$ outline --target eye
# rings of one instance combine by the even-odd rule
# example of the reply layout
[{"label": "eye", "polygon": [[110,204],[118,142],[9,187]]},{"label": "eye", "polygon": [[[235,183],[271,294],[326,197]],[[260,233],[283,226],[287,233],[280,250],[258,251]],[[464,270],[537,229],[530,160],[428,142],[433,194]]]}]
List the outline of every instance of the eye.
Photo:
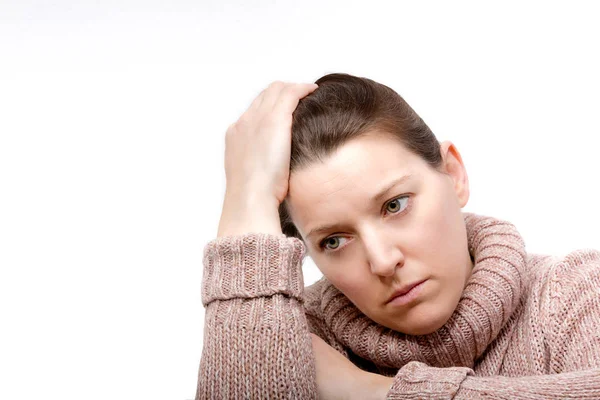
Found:
[{"label": "eye", "polygon": [[[384,207],[384,209],[392,214],[397,214],[401,213],[406,210],[409,200],[409,195],[405,195],[394,199],[386,204]],[[319,247],[327,252],[333,252],[342,246],[339,242],[342,240],[348,240],[342,236],[331,236],[326,238],[319,243]]]},{"label": "eye", "polygon": [[[346,238],[339,236],[333,236],[323,240],[320,245],[321,248],[324,248],[329,251],[333,251],[339,248],[340,246],[340,240],[344,240]],[[327,245],[331,245],[333,247],[326,247]]]},{"label": "eye", "polygon": [[[385,209],[393,214],[395,214],[405,209],[408,202],[408,196],[402,196],[393,200],[386,204]],[[394,206],[391,209],[390,206]]]}]

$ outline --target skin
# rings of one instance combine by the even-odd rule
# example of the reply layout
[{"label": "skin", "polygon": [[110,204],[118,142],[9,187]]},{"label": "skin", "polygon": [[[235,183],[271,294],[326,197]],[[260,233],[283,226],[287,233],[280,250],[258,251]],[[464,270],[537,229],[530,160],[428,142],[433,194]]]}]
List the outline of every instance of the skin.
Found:
[{"label": "skin", "polygon": [[[381,324],[408,334],[427,333],[442,325],[445,318],[456,305],[472,267],[466,248],[466,235],[460,209],[468,200],[468,181],[459,153],[450,142],[442,142],[442,154],[447,175],[436,172],[396,143],[376,133],[347,143],[323,163],[289,175],[292,114],[300,99],[317,88],[315,84],[297,84],[274,81],[261,93],[235,123],[231,124],[226,133],[225,169],[227,185],[217,237],[254,232],[281,234],[278,211],[279,204],[288,196],[293,220],[304,236],[316,223],[345,222],[344,227],[328,234],[341,234],[351,240],[342,242],[338,257],[323,253],[305,237],[305,242],[310,255],[326,277],[369,317]],[[325,399],[384,399],[393,382],[392,378],[362,371],[316,335],[311,334],[319,397]],[[418,302],[402,307],[391,307],[383,304],[395,289],[414,280],[428,278]],[[365,200],[377,189],[376,185],[410,171],[420,178],[390,192],[377,204],[367,207]],[[393,216],[384,211],[383,205],[404,192],[415,198],[411,210],[401,215]]]},{"label": "skin", "polygon": [[371,373],[361,370],[317,335],[311,333],[312,346],[315,357],[316,377],[319,399],[330,400],[346,400],[350,399],[365,400],[374,400],[385,399],[393,382],[393,378]]},{"label": "skin", "polygon": [[[379,132],[372,132],[346,143],[322,163],[312,165],[291,174],[289,184],[288,205],[291,217],[302,236],[310,256],[326,278],[350,299],[354,305],[375,322],[399,332],[411,335],[422,335],[432,333],[444,325],[455,310],[473,268],[473,264],[468,249],[466,231],[461,209],[466,205],[469,197],[469,185],[466,170],[457,148],[449,141],[440,143],[443,162],[440,171],[434,169],[422,159],[409,151],[396,140]],[[399,306],[386,303],[395,290],[401,286],[426,279],[417,298],[411,303]],[[410,180],[392,188],[380,199],[373,203],[369,201],[385,182],[411,173]],[[340,227],[310,237],[306,236],[313,228],[339,222]],[[324,249],[318,244],[324,240]]]}]

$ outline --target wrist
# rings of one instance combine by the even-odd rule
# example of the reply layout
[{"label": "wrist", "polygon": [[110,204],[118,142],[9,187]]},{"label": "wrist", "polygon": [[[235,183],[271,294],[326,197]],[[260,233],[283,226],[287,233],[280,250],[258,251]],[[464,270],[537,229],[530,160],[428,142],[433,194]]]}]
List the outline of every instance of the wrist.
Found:
[{"label": "wrist", "polygon": [[279,216],[277,199],[266,196],[262,196],[252,193],[248,193],[243,196],[229,195],[226,193],[223,205],[223,209],[218,230],[218,237],[234,235],[238,235],[251,232],[281,235],[282,231]]}]

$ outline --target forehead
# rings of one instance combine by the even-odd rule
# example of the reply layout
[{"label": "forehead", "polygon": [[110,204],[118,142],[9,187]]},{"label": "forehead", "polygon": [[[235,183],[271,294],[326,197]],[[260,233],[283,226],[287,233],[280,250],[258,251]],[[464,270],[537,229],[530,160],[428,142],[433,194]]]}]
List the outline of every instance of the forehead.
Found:
[{"label": "forehead", "polygon": [[322,163],[316,163],[292,174],[289,181],[288,203],[293,220],[304,233],[308,233],[303,229],[308,224],[312,225],[326,217],[328,221],[347,214],[348,210],[357,210],[370,206],[366,203],[375,194],[382,184],[404,175],[421,175],[427,166],[424,160],[410,152],[396,140],[380,136],[364,136],[348,142],[342,146]]}]

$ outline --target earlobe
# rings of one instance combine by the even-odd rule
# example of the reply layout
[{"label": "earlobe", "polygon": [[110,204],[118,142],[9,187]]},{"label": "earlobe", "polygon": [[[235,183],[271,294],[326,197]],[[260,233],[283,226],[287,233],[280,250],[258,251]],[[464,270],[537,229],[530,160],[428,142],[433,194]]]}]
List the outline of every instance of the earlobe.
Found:
[{"label": "earlobe", "polygon": [[461,156],[455,145],[449,141],[440,142],[440,149],[443,160],[445,170],[452,179],[453,181],[453,187],[461,208],[467,204],[470,194],[468,176]]}]

